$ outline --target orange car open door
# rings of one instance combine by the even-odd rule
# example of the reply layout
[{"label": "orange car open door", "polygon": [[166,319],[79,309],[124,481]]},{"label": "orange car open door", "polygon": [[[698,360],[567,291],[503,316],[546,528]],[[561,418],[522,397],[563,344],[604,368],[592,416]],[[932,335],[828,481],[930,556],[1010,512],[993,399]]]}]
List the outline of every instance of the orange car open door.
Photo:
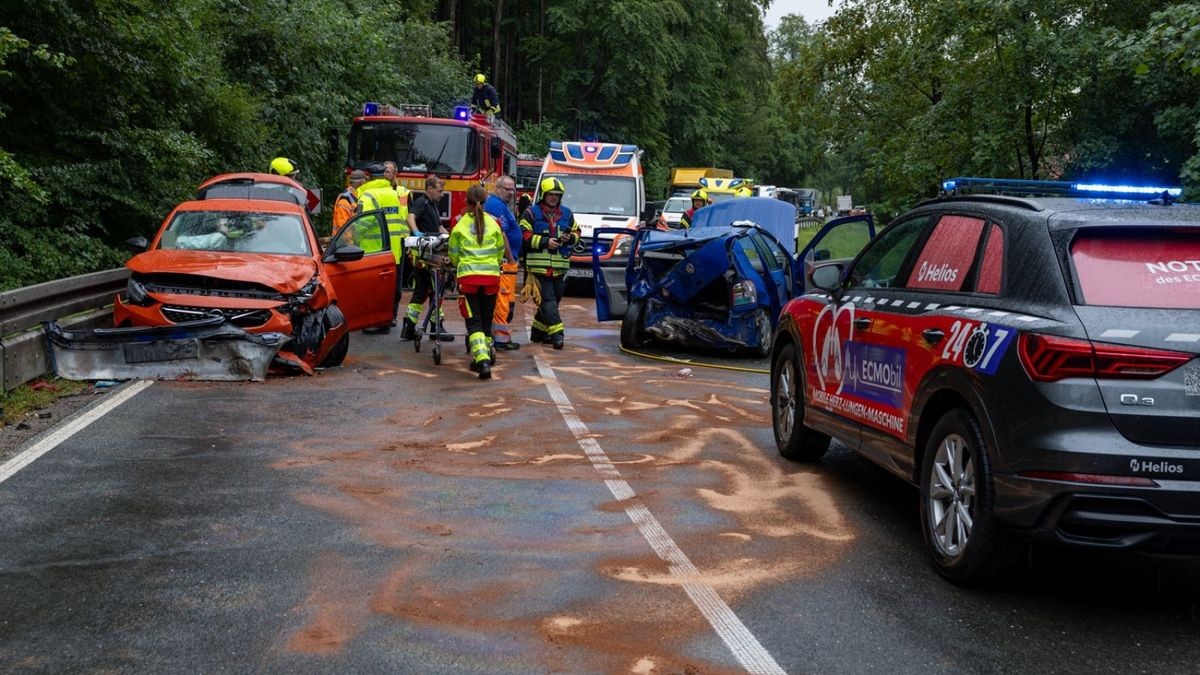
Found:
[{"label": "orange car open door", "polygon": [[392,319],[392,309],[395,295],[396,269],[392,248],[401,244],[390,237],[383,211],[372,211],[358,215],[347,222],[334,236],[323,257],[324,267],[337,299],[338,306],[345,316],[350,330],[389,324]]}]

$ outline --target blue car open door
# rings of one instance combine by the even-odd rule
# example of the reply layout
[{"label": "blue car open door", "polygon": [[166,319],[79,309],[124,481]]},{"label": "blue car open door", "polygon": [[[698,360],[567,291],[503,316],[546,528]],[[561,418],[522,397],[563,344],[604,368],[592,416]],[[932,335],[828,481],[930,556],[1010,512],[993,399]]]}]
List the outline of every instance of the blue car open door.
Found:
[{"label": "blue car open door", "polygon": [[621,320],[624,316],[628,302],[628,289],[630,284],[631,268],[636,258],[635,253],[640,243],[642,233],[646,231],[627,228],[603,227],[593,230],[593,241],[602,241],[603,234],[627,234],[635,239],[630,252],[623,283],[618,288],[616,284],[610,284],[603,273],[599,257],[603,252],[600,247],[592,246],[592,265],[597,321]]}]

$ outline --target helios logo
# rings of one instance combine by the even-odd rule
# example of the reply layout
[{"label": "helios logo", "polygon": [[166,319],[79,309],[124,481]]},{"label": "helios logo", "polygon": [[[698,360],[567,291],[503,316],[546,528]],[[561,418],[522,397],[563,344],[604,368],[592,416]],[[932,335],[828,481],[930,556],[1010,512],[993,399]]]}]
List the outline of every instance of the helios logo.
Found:
[{"label": "helios logo", "polygon": [[1130,469],[1134,472],[1139,472],[1175,474],[1181,474],[1185,471],[1183,465],[1162,461],[1140,460],[1136,458],[1130,460]]},{"label": "helios logo", "polygon": [[957,281],[958,269],[950,266],[948,264],[932,265],[926,261],[921,264],[918,274],[918,282],[934,282],[951,283]]}]

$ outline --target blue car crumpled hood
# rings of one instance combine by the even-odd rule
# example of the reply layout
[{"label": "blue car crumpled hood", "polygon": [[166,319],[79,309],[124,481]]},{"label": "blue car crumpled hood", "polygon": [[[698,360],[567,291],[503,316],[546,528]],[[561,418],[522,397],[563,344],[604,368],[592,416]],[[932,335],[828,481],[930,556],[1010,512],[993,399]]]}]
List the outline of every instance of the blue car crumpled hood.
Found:
[{"label": "blue car crumpled hood", "polygon": [[702,208],[694,213],[691,226],[692,230],[698,234],[705,229],[714,227],[722,228],[743,222],[753,223],[769,233],[777,240],[794,256],[795,252],[795,231],[797,212],[795,205],[772,198],[751,197],[728,200]]}]

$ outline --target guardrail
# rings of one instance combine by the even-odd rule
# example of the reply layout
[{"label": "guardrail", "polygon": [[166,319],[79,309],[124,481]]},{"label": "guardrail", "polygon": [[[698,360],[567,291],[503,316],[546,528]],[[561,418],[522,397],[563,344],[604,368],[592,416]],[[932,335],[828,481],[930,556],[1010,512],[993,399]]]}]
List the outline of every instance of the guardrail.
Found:
[{"label": "guardrail", "polygon": [[15,289],[0,294],[0,378],[6,392],[47,372],[49,368],[41,322],[55,319],[67,329],[79,329],[111,324],[111,305],[114,295],[126,286],[129,272],[125,267]]}]

